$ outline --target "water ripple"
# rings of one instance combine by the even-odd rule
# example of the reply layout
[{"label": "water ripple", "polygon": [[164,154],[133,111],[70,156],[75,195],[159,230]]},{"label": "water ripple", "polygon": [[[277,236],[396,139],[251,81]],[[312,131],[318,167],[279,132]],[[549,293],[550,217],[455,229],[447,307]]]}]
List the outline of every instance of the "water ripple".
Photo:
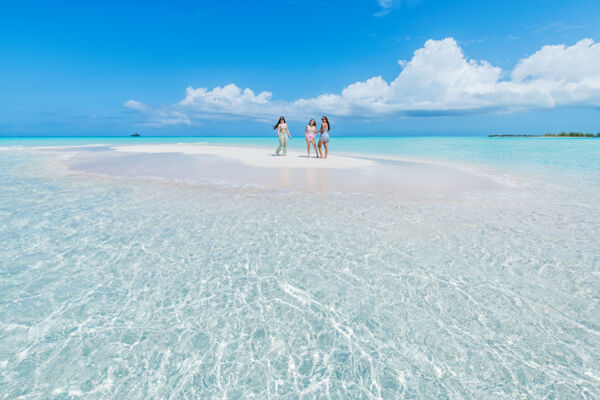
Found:
[{"label": "water ripple", "polygon": [[112,180],[108,178],[52,175],[43,168],[47,156],[24,154],[3,156],[0,184],[0,398],[436,398],[600,398],[600,362],[596,354],[600,345],[598,216],[568,192],[540,186],[464,198],[399,199],[343,195],[317,195]]}]

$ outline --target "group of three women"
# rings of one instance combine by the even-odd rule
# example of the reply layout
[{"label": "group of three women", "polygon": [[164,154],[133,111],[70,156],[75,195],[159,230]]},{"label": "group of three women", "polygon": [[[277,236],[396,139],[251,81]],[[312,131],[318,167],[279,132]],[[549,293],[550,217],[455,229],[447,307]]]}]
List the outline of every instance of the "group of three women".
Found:
[{"label": "group of three women", "polygon": [[[328,154],[328,149],[330,125],[327,117],[323,116],[321,119],[321,129],[317,131],[317,125],[314,119],[311,119],[306,127],[304,132],[307,145],[307,154],[310,158],[311,143],[314,148],[317,158],[327,158]],[[279,146],[276,151],[277,156],[283,149],[283,155],[287,155],[287,146],[288,138],[291,139],[292,137],[284,117],[282,115],[274,127],[277,132],[279,142]],[[320,134],[318,144],[318,149],[317,151],[316,137],[317,133]],[[325,151],[324,154],[322,147],[324,147]]]}]

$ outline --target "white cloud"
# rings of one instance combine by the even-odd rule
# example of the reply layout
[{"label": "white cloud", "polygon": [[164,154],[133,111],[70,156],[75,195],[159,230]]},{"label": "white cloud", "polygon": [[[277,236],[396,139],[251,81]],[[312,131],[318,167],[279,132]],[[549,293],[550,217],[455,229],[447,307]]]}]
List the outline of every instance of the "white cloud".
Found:
[{"label": "white cloud", "polygon": [[249,88],[243,90],[234,84],[230,84],[223,87],[216,87],[211,90],[204,88],[186,88],[186,97],[177,104],[169,106],[151,107],[134,100],[127,101],[124,106],[131,109],[138,110],[147,115],[149,126],[186,124],[190,125],[192,120],[240,117],[251,117],[255,119],[271,116],[270,105],[271,92],[262,92],[257,95]]},{"label": "white cloud", "polygon": [[191,125],[191,120],[187,114],[171,106],[155,107],[151,107],[134,100],[129,100],[123,104],[123,106],[130,109],[138,111],[144,114],[146,118],[145,126],[154,126],[158,127],[163,126],[182,125],[180,124]]},{"label": "white cloud", "polygon": [[536,101],[544,102],[549,107],[574,105],[595,106],[600,106],[600,43],[595,43],[590,39],[584,39],[571,46],[559,45],[550,45],[544,46],[534,54],[521,60],[511,73],[512,82],[507,83],[513,90],[517,91],[524,104],[532,107],[536,106]]},{"label": "white cloud", "polygon": [[143,110],[147,107],[141,103],[134,100],[128,100],[128,101],[124,103],[124,107],[129,108],[135,110]]},{"label": "white cloud", "polygon": [[248,88],[242,89],[234,84],[230,84],[223,87],[216,87],[211,90],[204,88],[198,88],[188,87],[186,90],[186,96],[176,107],[193,118],[200,119],[204,118],[241,117],[253,116],[255,118],[266,117],[271,116],[271,108],[273,104],[271,101],[272,93],[264,91],[255,95],[254,91]]},{"label": "white cloud", "polygon": [[195,89],[189,86],[186,90],[186,98],[179,103],[183,106],[205,106],[213,108],[226,110],[232,107],[240,108],[268,103],[272,95],[270,92],[262,92],[257,95],[249,88],[242,90],[234,84],[230,84],[224,87],[217,87],[210,91],[205,88]]},{"label": "white cloud", "polygon": [[377,0],[377,2],[381,8],[381,10],[374,13],[373,15],[376,17],[381,17],[386,15],[391,12],[392,8],[394,5],[395,1],[393,0]]},{"label": "white cloud", "polygon": [[422,0],[377,0],[378,5],[380,6],[381,10],[372,14],[376,17],[381,17],[386,15],[392,11],[392,9],[397,8],[401,5],[408,6],[413,6],[419,3]]},{"label": "white cloud", "polygon": [[187,87],[185,98],[177,104],[161,107],[150,107],[133,100],[128,101],[124,106],[143,112],[154,124],[164,120],[165,124],[192,123],[197,119],[238,117],[259,120],[281,114],[293,119],[302,119],[314,113],[361,118],[399,114],[408,115],[467,113],[475,113],[495,111],[504,112],[522,109],[534,109],[573,105],[600,106],[600,44],[586,38],[571,46],[545,46],[532,55],[521,60],[509,75],[486,61],[478,61],[467,58],[454,39],[448,38],[441,40],[428,40],[423,47],[415,51],[411,59],[400,63],[402,70],[396,78],[388,82],[379,76],[350,84],[339,93],[325,93],[313,98],[296,100],[291,102],[271,101],[272,93],[265,91],[256,94],[250,88],[242,89],[233,84],[212,89]]},{"label": "white cloud", "polygon": [[453,38],[449,38],[438,41],[434,40],[428,40],[423,48],[416,51],[397,78],[390,83],[390,95],[385,99],[387,103],[401,109],[448,109],[460,104],[464,107],[470,107],[475,97],[481,97],[493,91],[494,84],[500,79],[502,72],[500,68],[494,67],[485,61],[479,62],[465,58],[464,54]]},{"label": "white cloud", "polygon": [[468,59],[453,38],[441,40],[428,40],[423,48],[417,50],[397,77],[389,83],[379,77],[349,85],[338,95],[322,95],[313,99],[296,101],[298,105],[324,110],[330,114],[349,115],[366,112],[377,115],[396,113],[413,114],[480,112],[493,109],[503,111],[519,109],[555,107],[561,105],[600,105],[600,46],[587,38],[572,46],[546,46],[532,56],[522,59],[513,71],[511,80],[503,80],[503,70],[487,62]]},{"label": "white cloud", "polygon": [[529,79],[564,80],[570,82],[577,82],[592,78],[596,79],[600,78],[600,43],[595,43],[590,39],[583,39],[574,45],[569,47],[562,45],[548,45],[544,47],[531,56],[521,60],[512,72],[512,77],[513,81],[522,82]]}]

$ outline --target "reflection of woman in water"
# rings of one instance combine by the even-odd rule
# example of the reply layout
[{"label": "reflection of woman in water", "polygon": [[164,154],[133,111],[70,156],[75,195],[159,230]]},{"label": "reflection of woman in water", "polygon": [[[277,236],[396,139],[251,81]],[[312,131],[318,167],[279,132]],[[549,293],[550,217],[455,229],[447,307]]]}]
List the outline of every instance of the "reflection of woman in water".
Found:
[{"label": "reflection of woman in water", "polygon": [[[316,132],[320,133],[320,139],[319,137],[318,147],[321,158],[327,158],[328,153],[329,133],[330,129],[330,125],[327,117],[323,116],[321,120],[322,124],[321,125],[321,129]],[[325,148],[325,154],[323,157],[322,146],[323,144]]]},{"label": "reflection of woman in water", "polygon": [[277,134],[279,142],[279,145],[276,151],[277,156],[283,149],[283,156],[287,156],[287,150],[288,136],[290,140],[292,138],[287,125],[285,119],[282,115],[277,123],[273,128],[277,130]]},{"label": "reflection of woman in water", "polygon": [[315,140],[317,127],[316,128],[316,123],[314,119],[311,119],[305,129],[305,137],[307,144],[307,154],[310,158],[310,154],[311,142],[315,150],[316,157],[318,158],[318,153],[316,144]]}]

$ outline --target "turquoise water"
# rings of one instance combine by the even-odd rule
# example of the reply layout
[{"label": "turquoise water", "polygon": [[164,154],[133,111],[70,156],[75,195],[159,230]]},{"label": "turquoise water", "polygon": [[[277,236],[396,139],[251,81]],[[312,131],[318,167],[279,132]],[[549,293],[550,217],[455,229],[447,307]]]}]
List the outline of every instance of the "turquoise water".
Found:
[{"label": "turquoise water", "polygon": [[[581,170],[585,172],[585,176],[591,174],[590,179],[595,180],[600,176],[600,140],[596,138],[499,138],[477,137],[384,137],[367,138],[340,137],[332,141],[331,146],[332,152],[361,153],[380,155],[410,157],[423,159],[467,163],[479,166],[501,167],[504,171],[539,172],[562,175],[580,175]],[[0,138],[0,146],[56,146],[106,144],[113,145],[129,144],[184,143],[196,143],[245,145],[277,148],[276,138],[171,137],[113,138],[115,137],[93,138]],[[306,149],[304,138],[291,139],[289,146],[295,149]],[[524,166],[528,171],[523,171]]]},{"label": "turquoise water", "polygon": [[[0,139],[0,398],[478,398],[600,398],[600,247],[597,236],[600,231],[600,139],[412,138],[332,139],[331,150],[430,160],[467,167],[519,183],[499,192],[419,199],[336,194],[325,195],[128,180],[68,173],[57,167],[62,152],[41,151],[37,146],[53,146],[150,142],[198,142],[275,146],[272,139],[172,138],[89,138],[81,139]],[[292,141],[293,147],[302,148],[303,141]]]}]

